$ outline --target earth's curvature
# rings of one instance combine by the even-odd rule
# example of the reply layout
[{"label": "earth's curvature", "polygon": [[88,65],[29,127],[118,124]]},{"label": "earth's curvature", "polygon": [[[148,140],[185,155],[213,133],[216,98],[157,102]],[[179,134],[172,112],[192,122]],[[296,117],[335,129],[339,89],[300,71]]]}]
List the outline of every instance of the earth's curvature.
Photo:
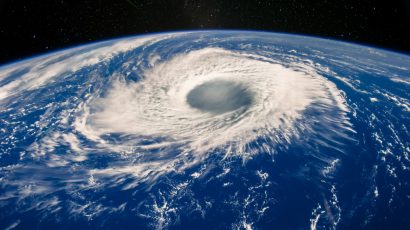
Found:
[{"label": "earth's curvature", "polygon": [[190,31],[123,38],[67,49],[0,67],[0,228],[11,229],[66,229],[99,228],[122,229],[345,229],[389,229],[410,228],[410,56],[368,47],[324,39],[276,33],[233,31]]}]

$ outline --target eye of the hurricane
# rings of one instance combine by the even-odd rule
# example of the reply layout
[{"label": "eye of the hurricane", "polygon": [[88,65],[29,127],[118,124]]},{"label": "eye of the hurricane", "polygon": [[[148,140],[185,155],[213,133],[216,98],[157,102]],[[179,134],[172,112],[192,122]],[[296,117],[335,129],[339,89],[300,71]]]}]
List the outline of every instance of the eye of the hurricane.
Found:
[{"label": "eye of the hurricane", "polygon": [[253,99],[252,94],[247,87],[239,83],[223,80],[214,80],[216,81],[206,82],[197,86],[190,91],[187,96],[187,101],[190,106],[199,110],[216,114],[220,114],[232,111],[239,109],[245,109],[249,107],[252,103]]}]

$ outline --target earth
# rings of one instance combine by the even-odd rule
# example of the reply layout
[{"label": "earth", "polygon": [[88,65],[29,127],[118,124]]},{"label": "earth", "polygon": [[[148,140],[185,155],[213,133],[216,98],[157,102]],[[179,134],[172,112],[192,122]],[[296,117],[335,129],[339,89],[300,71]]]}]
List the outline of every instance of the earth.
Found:
[{"label": "earth", "polygon": [[0,66],[0,229],[88,229],[92,228],[125,229],[404,229],[410,228],[410,56],[376,48],[320,38],[286,34],[246,31],[184,31],[122,38],[78,46]]}]

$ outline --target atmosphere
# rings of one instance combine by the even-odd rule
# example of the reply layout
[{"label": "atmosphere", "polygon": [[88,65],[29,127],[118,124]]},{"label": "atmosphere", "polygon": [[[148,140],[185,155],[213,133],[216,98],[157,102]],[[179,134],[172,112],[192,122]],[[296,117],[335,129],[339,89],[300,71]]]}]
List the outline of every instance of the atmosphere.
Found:
[{"label": "atmosphere", "polygon": [[111,1],[105,0],[85,1],[45,0],[40,3],[35,1],[27,1],[3,0],[0,4],[0,40],[2,40],[0,62],[5,63],[28,56],[53,50],[104,39],[131,35],[165,31],[196,29],[232,29],[263,30],[313,35],[353,41],[410,53],[410,2],[405,0],[375,1],[370,0],[354,1],[337,1],[283,0],[257,1],[239,0],[217,1],[188,0],[158,1],[127,0]]}]

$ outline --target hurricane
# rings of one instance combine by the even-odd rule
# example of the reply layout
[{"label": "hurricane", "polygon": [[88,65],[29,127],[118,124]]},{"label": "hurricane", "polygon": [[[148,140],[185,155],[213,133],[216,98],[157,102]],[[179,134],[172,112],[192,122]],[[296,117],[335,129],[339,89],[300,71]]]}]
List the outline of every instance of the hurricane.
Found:
[{"label": "hurricane", "polygon": [[29,227],[38,218],[40,227],[81,226],[112,228],[120,223],[121,228],[192,228],[265,229],[272,225],[292,228],[335,229],[359,226],[370,228],[377,226],[379,216],[387,216],[386,227],[392,221],[400,226],[409,222],[393,214],[407,209],[409,192],[410,140],[408,131],[410,122],[410,58],[404,55],[359,45],[303,36],[258,32],[234,31],[187,31],[122,38],[75,47],[47,54],[0,67],[0,219],[4,228]]}]

